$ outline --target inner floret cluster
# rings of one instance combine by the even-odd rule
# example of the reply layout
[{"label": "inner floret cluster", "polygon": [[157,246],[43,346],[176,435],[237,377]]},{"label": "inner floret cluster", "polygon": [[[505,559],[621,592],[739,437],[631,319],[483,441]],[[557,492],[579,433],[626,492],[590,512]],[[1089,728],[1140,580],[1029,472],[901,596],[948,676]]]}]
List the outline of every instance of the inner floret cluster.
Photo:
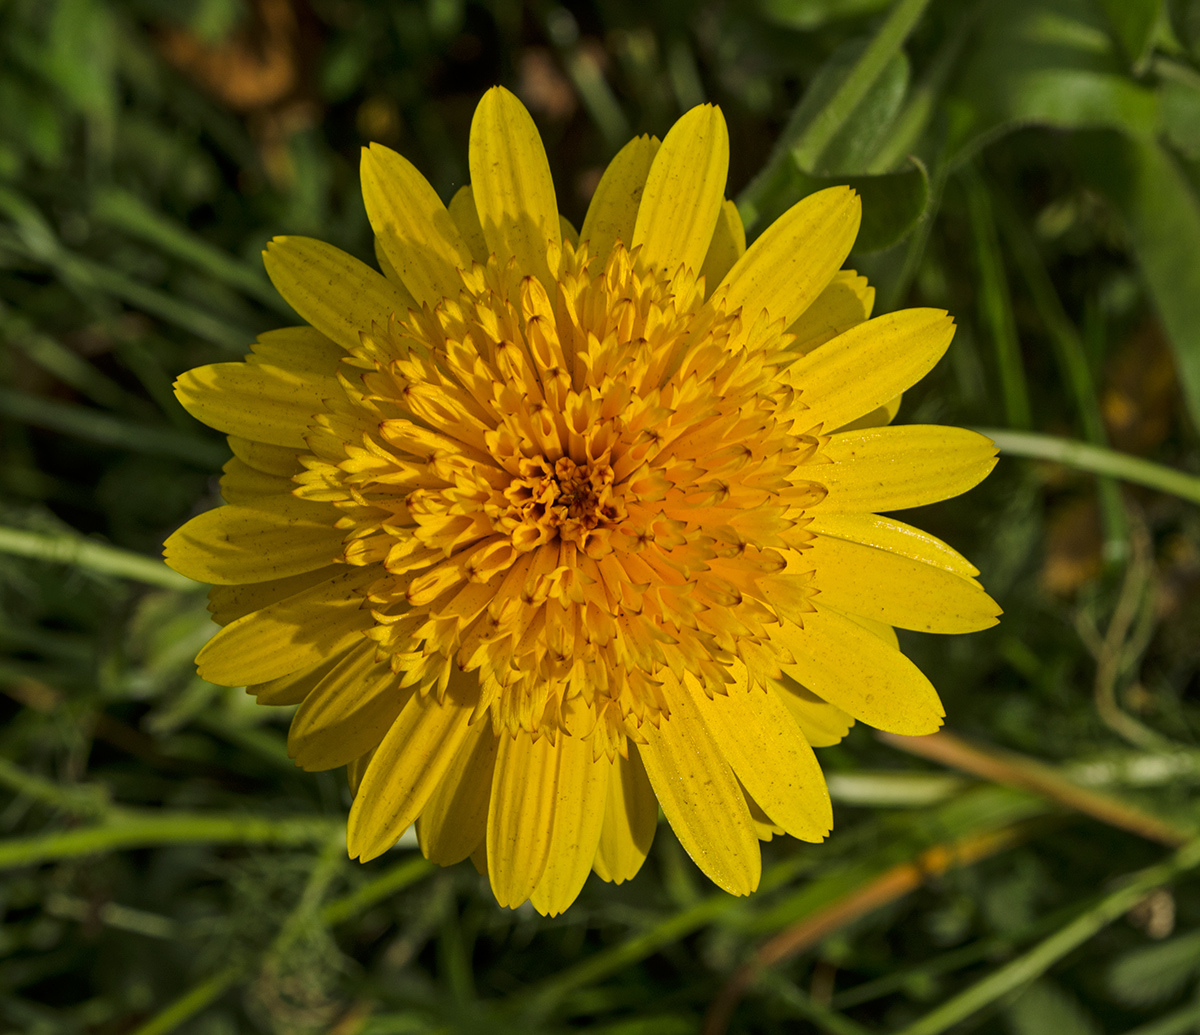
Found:
[{"label": "inner floret cluster", "polygon": [[673,278],[639,269],[637,257],[618,244],[603,265],[566,243],[561,275],[552,289],[493,260],[463,272],[461,295],[374,331],[348,361],[360,377],[342,375],[347,397],[320,421],[333,432],[357,421],[360,434],[316,436],[299,495],[334,503],[344,511],[349,564],[382,562],[387,573],[367,593],[378,624],[370,633],[408,685],[445,688],[453,666],[480,673],[480,714],[490,706],[495,727],[594,736],[595,753],[625,753],[625,739],[666,710],[657,688],[663,669],[694,675],[710,694],[724,692],[728,661],[738,657],[762,681],[779,674],[766,627],[806,611],[806,572],[788,572],[782,551],[804,548],[804,508],[822,499],[824,488],[802,477],[804,464],[820,461],[818,429],[804,426],[804,406],[777,373],[791,359],[781,323],[749,326],[704,298],[705,283],[682,270]]}]

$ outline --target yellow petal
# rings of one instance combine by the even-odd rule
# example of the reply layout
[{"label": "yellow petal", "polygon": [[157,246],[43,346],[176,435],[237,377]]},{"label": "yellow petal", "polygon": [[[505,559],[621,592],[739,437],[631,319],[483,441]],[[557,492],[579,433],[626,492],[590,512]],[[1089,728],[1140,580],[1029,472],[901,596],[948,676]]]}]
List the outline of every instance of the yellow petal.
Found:
[{"label": "yellow petal", "polygon": [[181,375],[175,383],[175,394],[184,409],[205,424],[231,435],[307,453],[304,437],[315,416],[326,409],[325,399],[343,397],[344,391],[334,378],[305,375],[262,363],[229,362],[198,367]]},{"label": "yellow petal", "polygon": [[708,696],[697,679],[686,673],[685,681],[715,743],[747,791],[773,821],[787,833],[802,840],[819,843],[826,837],[833,825],[832,808],[822,772],[809,744],[777,695],[765,688],[748,686],[745,666],[736,661],[732,667],[735,683],[726,687],[727,693]]},{"label": "yellow petal", "polygon": [[636,745],[628,743],[628,758],[617,756],[609,773],[609,786],[605,804],[605,814],[593,868],[603,880],[619,884],[634,877],[640,869],[651,847],[658,824],[658,805]]},{"label": "yellow petal", "polygon": [[389,281],[406,291],[398,274],[388,258],[380,240],[376,235],[373,239],[373,251],[380,270]]},{"label": "yellow petal", "polygon": [[605,262],[617,240],[630,247],[640,203],[653,159],[661,143],[656,138],[643,135],[628,142],[609,163],[591,199],[580,235],[582,241],[587,242],[589,255],[598,257],[601,263]]},{"label": "yellow petal", "polygon": [[544,916],[558,916],[574,902],[583,886],[594,862],[604,819],[610,772],[614,765],[603,754],[594,761],[591,741],[563,734],[558,737],[559,766],[553,830],[545,870],[529,898],[536,910]]},{"label": "yellow petal", "polygon": [[339,515],[335,507],[298,499],[290,495],[260,498],[242,504],[215,508],[190,520],[167,539],[163,549],[166,562],[178,572],[198,581],[220,584],[237,584],[279,579],[324,567],[342,558],[344,533],[333,527]]},{"label": "yellow petal", "polygon": [[841,612],[850,612],[896,627],[931,633],[966,633],[995,626],[1000,610],[978,584],[944,569],[868,545],[818,534],[801,552],[791,552],[787,571],[816,571],[810,586],[816,591],[819,602]]},{"label": "yellow petal", "polygon": [[474,261],[485,264],[490,253],[483,232],[470,184],[464,185],[454,194],[448,209],[450,215],[469,250]]},{"label": "yellow petal", "polygon": [[723,890],[735,895],[747,895],[756,889],[761,875],[761,856],[757,837],[744,796],[732,769],[718,748],[691,695],[668,676],[660,690],[670,707],[670,718],[662,718],[657,729],[647,725],[642,728],[648,743],[639,747],[651,785],[676,836],[696,865]]},{"label": "yellow petal", "polygon": [[322,679],[352,651],[361,645],[356,641],[349,649],[298,671],[265,682],[251,684],[246,687],[246,692],[256,698],[256,703],[271,706],[300,704]]},{"label": "yellow petal", "polygon": [[488,814],[487,845],[488,876],[498,905],[514,908],[528,899],[544,872],[550,848],[557,794],[559,751],[544,734],[535,739],[521,728],[515,735],[505,732],[501,734]]},{"label": "yellow petal", "polygon": [[305,325],[271,330],[259,335],[245,361],[252,364],[262,363],[315,379],[334,378],[341,366],[346,353],[337,344],[314,328]]},{"label": "yellow petal", "polygon": [[870,318],[875,298],[875,289],[868,285],[867,278],[856,274],[854,270],[839,270],[827,286],[787,329],[796,339],[790,348],[804,355],[826,342]]},{"label": "yellow petal", "polygon": [[488,811],[498,740],[488,719],[483,717],[472,725],[455,759],[429,800],[417,821],[418,840],[423,854],[431,861],[441,865],[452,865],[468,857],[483,841],[486,835]]},{"label": "yellow petal", "polygon": [[330,580],[346,571],[343,565],[332,565],[323,568],[280,579],[239,585],[215,585],[209,591],[209,610],[215,623],[223,626],[245,615],[261,609],[295,594],[302,590]]},{"label": "yellow petal", "polygon": [[771,630],[771,641],[791,651],[796,663],[782,666],[785,673],[846,713],[879,729],[907,735],[929,734],[941,726],[944,710],[931,683],[909,659],[857,623],[817,603],[817,610],[804,616],[803,629],[788,620]]},{"label": "yellow petal", "polygon": [[814,747],[824,747],[840,743],[854,723],[854,719],[839,708],[823,700],[785,674],[780,683],[772,687],[772,692],[776,694],[796,722],[810,745]]},{"label": "yellow petal", "polygon": [[300,767],[308,771],[322,771],[346,765],[380,743],[413,690],[399,688],[400,676],[392,672],[388,659],[376,661],[377,644],[367,639],[352,650],[332,668],[306,697],[293,718],[288,736],[288,753]]},{"label": "yellow petal", "polygon": [[736,206],[731,200],[724,200],[710,245],[700,272],[706,283],[709,294],[719,284],[746,251],[746,242],[744,226]]},{"label": "yellow petal", "polygon": [[351,808],[347,832],[349,855],[368,861],[388,850],[419,815],[454,762],[469,731],[469,722],[478,694],[477,677],[454,668],[444,700],[439,702],[435,693],[414,693],[371,758]]},{"label": "yellow petal", "polygon": [[227,503],[234,504],[251,501],[267,496],[281,496],[289,494],[294,485],[290,479],[264,473],[252,467],[235,457],[225,464],[220,482],[221,494]]},{"label": "yellow petal", "polygon": [[394,314],[403,319],[415,303],[405,290],[354,257],[325,242],[303,237],[275,237],[263,253],[266,270],[277,290],[301,317],[344,349],[355,349],[360,343],[360,332],[370,333],[373,323],[385,328]]},{"label": "yellow petal", "polygon": [[895,419],[903,400],[903,393],[900,393],[880,406],[858,418],[834,430],[839,433],[848,431],[886,426]]},{"label": "yellow petal", "polygon": [[782,318],[785,327],[793,323],[824,291],[847,256],[857,234],[861,215],[861,200],[849,187],[831,187],[805,197],[768,227],[729,272],[712,297],[723,299],[726,313],[741,307],[743,325],[752,326],[765,308],[772,322]]},{"label": "yellow petal", "polygon": [[438,195],[413,165],[394,151],[377,143],[362,151],[361,173],[364,202],[371,225],[393,269],[418,304],[428,303],[432,307],[444,298],[457,296],[462,284],[457,270],[470,268],[472,261],[470,251]]},{"label": "yellow petal", "polygon": [[814,514],[891,511],[930,504],[961,494],[983,480],[996,464],[996,450],[992,441],[966,429],[928,425],[905,425],[834,434],[822,453],[834,463],[804,466],[804,476],[825,486],[828,495],[813,508]]},{"label": "yellow petal", "polygon": [[249,466],[264,473],[289,478],[304,470],[298,459],[299,455],[298,449],[273,445],[229,434],[227,440],[235,456]]},{"label": "yellow petal", "polygon": [[904,309],[860,324],[796,361],[785,373],[786,381],[800,393],[800,401],[808,407],[801,418],[830,432],[884,404],[923,378],[945,353],[954,334],[954,324],[945,311],[934,309]]},{"label": "yellow petal", "polygon": [[965,578],[976,577],[980,573],[968,560],[941,540],[921,530],[892,518],[871,514],[834,514],[816,513],[806,530],[875,547],[941,568]]},{"label": "yellow petal", "polygon": [[642,247],[640,261],[644,268],[662,270],[672,277],[681,265],[698,275],[710,245],[721,210],[727,182],[729,156],[728,133],[724,118],[719,109],[711,105],[700,105],[685,113],[672,127],[654,157],[647,178],[632,237],[632,247]]},{"label": "yellow petal", "polygon": [[495,254],[503,267],[514,256],[520,272],[537,277],[552,291],[561,255],[561,232],[555,190],[543,144],[531,116],[518,99],[503,87],[494,87],[485,94],[475,111],[469,137],[469,165],[475,204],[489,252]]},{"label": "yellow petal", "polygon": [[357,794],[363,777],[374,754],[374,749],[361,756],[347,765],[347,781],[352,796]]},{"label": "yellow petal", "polygon": [[195,659],[201,677],[220,686],[243,686],[265,682],[313,666],[357,644],[374,622],[370,611],[362,607],[362,590],[376,577],[374,572],[353,569],[238,619],[221,629],[201,650]]}]

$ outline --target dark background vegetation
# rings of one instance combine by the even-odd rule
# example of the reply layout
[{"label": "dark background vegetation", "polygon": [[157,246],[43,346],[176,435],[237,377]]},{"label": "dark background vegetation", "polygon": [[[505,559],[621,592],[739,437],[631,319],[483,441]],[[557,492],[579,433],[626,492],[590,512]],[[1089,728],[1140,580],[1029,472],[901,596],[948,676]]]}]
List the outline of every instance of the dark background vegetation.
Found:
[{"label": "dark background vegetation", "polygon": [[[0,1031],[43,1034],[553,1032],[577,1028],[622,1035],[732,1032],[1173,1034],[1200,1030],[1200,894],[1187,874],[1145,873],[1126,902],[1112,899],[1125,876],[1157,863],[1197,834],[1200,529],[1194,480],[1174,495],[1100,479],[1073,466],[1006,457],[983,487],[915,519],[971,556],[1006,613],[999,628],[964,638],[905,637],[904,644],[944,694],[949,728],[971,742],[924,761],[860,728],[821,755],[833,788],[838,829],[825,846],[772,841],[761,892],[735,901],[707,884],[664,826],[641,876],[621,888],[593,880],[563,918],[499,909],[470,864],[432,873],[409,847],[363,867],[345,860],[343,774],[301,774],[285,756],[286,715],[197,680],[190,659],[211,631],[203,600],[152,562],[166,533],[214,503],[225,443],[175,404],[170,381],[189,366],[241,355],[254,333],[295,320],[262,276],[259,250],[276,233],[317,235],[370,260],[370,235],[357,184],[358,147],[373,139],[403,151],[447,198],[465,179],[469,119],[482,90],[499,81],[523,97],[543,131],[564,212],[578,225],[604,164],[632,133],[664,133],[681,112],[705,100],[721,104],[732,132],[730,195],[767,217],[831,178],[857,183],[867,204],[862,245],[850,261],[879,287],[878,311],[914,304],[948,307],[960,323],[949,356],[906,401],[899,418],[1058,435],[1200,473],[1200,4],[1195,0],[931,0],[745,0],[741,2],[469,0],[0,0],[0,785]],[[819,117],[862,81],[870,87],[820,136]],[[901,46],[905,13],[921,15]]]}]

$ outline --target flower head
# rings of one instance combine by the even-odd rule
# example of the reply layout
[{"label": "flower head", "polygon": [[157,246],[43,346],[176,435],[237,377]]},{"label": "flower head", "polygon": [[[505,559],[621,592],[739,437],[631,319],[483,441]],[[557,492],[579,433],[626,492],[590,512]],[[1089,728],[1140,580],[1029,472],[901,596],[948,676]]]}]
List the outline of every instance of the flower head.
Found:
[{"label": "flower head", "polygon": [[499,87],[479,103],[470,134],[470,181],[447,207],[405,158],[377,145],[363,152],[362,182],[382,274],[318,240],[277,237],[264,256],[274,284],[310,326],[264,333],[244,362],[205,366],[180,377],[177,394],[192,414],[231,436],[222,507],[196,517],[167,541],[167,562],[190,577],[213,583],[211,611],[222,628],[197,657],[203,677],[248,689],[264,704],[298,704],[288,744],[306,770],[346,765],[355,795],[347,832],[351,854],[368,860],[387,850],[413,821],[424,854],[443,865],[470,857],[487,872],[499,903],[558,914],[574,900],[590,871],[618,883],[638,872],[662,809],[691,858],[723,889],[746,895],[760,879],[759,841],[780,833],[819,842],[832,826],[830,803],[812,747],[836,743],[855,719],[908,735],[936,730],[943,714],[935,690],[898,648],[893,626],[947,634],[989,627],[998,612],[967,561],[937,539],[881,513],[943,500],[977,484],[995,464],[991,442],[965,430],[924,426],[888,427],[903,393],[940,359],[954,332],[945,312],[919,308],[869,320],[874,291],[852,271],[840,271],[858,230],[859,200],[847,187],[820,191],[791,208],[747,250],[736,208],[724,199],[729,147],[722,114],[710,105],[690,110],[664,139],[633,139],[605,171],[578,236],[560,216],[543,147],[527,111]]}]

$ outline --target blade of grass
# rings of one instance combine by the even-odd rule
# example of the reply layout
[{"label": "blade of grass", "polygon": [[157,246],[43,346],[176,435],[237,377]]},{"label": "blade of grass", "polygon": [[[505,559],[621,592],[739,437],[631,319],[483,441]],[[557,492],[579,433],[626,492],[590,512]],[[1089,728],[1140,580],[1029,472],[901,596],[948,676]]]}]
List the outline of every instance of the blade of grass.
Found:
[{"label": "blade of grass", "polygon": [[116,576],[167,589],[188,592],[202,590],[203,586],[171,570],[162,561],[71,534],[50,534],[0,526],[0,553],[37,559],[57,564],[64,564],[100,574]]},{"label": "blade of grass", "polygon": [[1200,1003],[1193,1002],[1172,1013],[1127,1031],[1124,1035],[1189,1035],[1195,1031],[1197,1024],[1200,1024]]},{"label": "blade of grass", "polygon": [[974,167],[966,164],[959,174],[965,190],[979,276],[979,306],[983,322],[991,337],[995,351],[1007,424],[1015,429],[1030,430],[1033,425],[1028,388],[1013,312],[1011,294],[1005,270],[989,193]]},{"label": "blade of grass", "polygon": [[1071,439],[1034,433],[982,428],[977,430],[993,440],[1003,454],[1049,461],[1108,477],[1122,480],[1174,495],[1194,503],[1200,503],[1200,477],[1170,468],[1138,457]]},{"label": "blade of grass", "polygon": [[100,825],[0,841],[0,870],[126,849],[178,844],[219,843],[296,845],[321,842],[343,830],[343,821],[317,816],[278,818],[269,816],[138,811],[123,809],[112,812],[108,821]]},{"label": "blade of grass", "polygon": [[737,204],[748,232],[755,225],[771,190],[775,187],[780,172],[789,161],[806,171],[815,168],[822,153],[901,47],[925,10],[929,0],[898,0],[881,24],[874,37],[824,108],[807,125],[786,127],[766,165],[738,197]]},{"label": "blade of grass", "polygon": [[1175,847],[1188,842],[1195,832],[1179,827],[1107,794],[1080,787],[1052,766],[1014,753],[973,744],[949,732],[941,731],[927,736],[911,737],[879,732],[877,738],[898,749],[1003,785],[1031,791],[1109,825],[1159,843]]},{"label": "blade of grass", "polygon": [[1133,907],[1149,893],[1200,865],[1200,838],[1186,844],[1165,861],[1142,870],[1128,877],[1120,888],[1102,898],[1074,920],[1017,959],[1002,967],[916,1021],[902,1028],[896,1035],[939,1035],[955,1025],[1040,976],[1069,953]]},{"label": "blade of grass", "polygon": [[116,187],[109,187],[98,192],[92,200],[92,213],[95,218],[111,227],[120,230],[188,263],[278,312],[291,317],[292,312],[263,274],[244,262],[233,257],[144,203],[135,195]]},{"label": "blade of grass", "polygon": [[5,417],[58,433],[88,440],[98,444],[138,453],[181,460],[203,469],[216,469],[229,459],[228,449],[219,443],[170,428],[139,425],[87,407],[59,402],[0,387],[0,417]]},{"label": "blade of grass", "polygon": [[[378,902],[416,882],[431,872],[436,866],[418,855],[394,867],[349,894],[326,903],[319,913],[320,921],[329,927],[351,918]],[[221,970],[200,982],[134,1031],[131,1035],[168,1035],[247,977],[245,967],[231,967]]]},{"label": "blade of grass", "polygon": [[993,829],[980,831],[962,838],[930,847],[913,859],[895,865],[810,914],[801,918],[760,946],[750,961],[738,968],[710,1003],[703,1035],[725,1035],[738,1003],[764,972],[784,961],[793,958],[834,932],[919,888],[928,877],[942,874],[953,868],[964,867],[1019,844],[1029,836],[1037,821],[1026,820]]},{"label": "blade of grass", "polygon": [[[1066,310],[1034,240],[1026,225],[998,191],[989,191],[998,209],[999,223],[1043,325],[1051,340],[1064,382],[1073,398],[1085,439],[1094,446],[1107,447],[1107,438],[1086,349],[1078,331]],[[1105,535],[1105,555],[1108,560],[1123,560],[1129,553],[1129,533],[1128,520],[1118,486],[1109,478],[1103,476],[1097,484]]]},{"label": "blade of grass", "polygon": [[868,1029],[840,1013],[817,1002],[794,983],[775,973],[767,972],[760,976],[758,985],[801,1017],[809,1021],[819,1030],[830,1035],[868,1035]]}]

